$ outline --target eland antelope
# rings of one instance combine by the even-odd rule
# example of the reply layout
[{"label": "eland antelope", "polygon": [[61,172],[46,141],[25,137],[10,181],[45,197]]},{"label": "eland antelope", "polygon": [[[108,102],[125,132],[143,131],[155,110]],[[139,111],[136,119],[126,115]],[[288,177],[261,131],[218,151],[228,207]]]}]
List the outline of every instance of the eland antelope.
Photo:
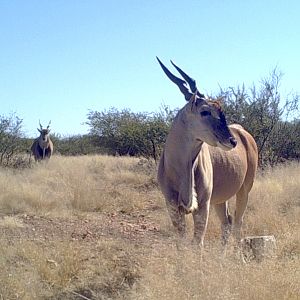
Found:
[{"label": "eland antelope", "polygon": [[236,206],[233,231],[239,244],[243,217],[248,201],[248,195],[252,187],[257,168],[258,158],[257,146],[253,138],[242,126],[237,124],[227,125],[226,119],[219,102],[208,99],[198,91],[195,81],[191,78],[171,61],[184,80],[175,76],[165,67],[161,61],[157,59],[164,72],[171,81],[177,85],[187,101],[186,105],[179,111],[174,120],[166,140],[159,164],[158,171],[158,181],[165,198],[167,208],[173,224],[180,234],[185,234],[185,214],[192,213],[194,222],[194,241],[202,247],[207,226],[210,204],[214,206],[221,222],[222,234],[222,244],[226,246],[232,227],[232,219],[228,207],[228,201],[231,197],[236,196]]},{"label": "eland antelope", "polygon": [[35,159],[35,161],[39,161],[45,159],[49,159],[51,156],[53,152],[53,144],[51,140],[49,135],[50,131],[49,126],[50,128],[51,121],[50,121],[46,129],[43,129],[43,128],[40,122],[39,121],[40,129],[38,127],[37,129],[40,133],[39,137],[35,139],[31,147],[31,150]]}]

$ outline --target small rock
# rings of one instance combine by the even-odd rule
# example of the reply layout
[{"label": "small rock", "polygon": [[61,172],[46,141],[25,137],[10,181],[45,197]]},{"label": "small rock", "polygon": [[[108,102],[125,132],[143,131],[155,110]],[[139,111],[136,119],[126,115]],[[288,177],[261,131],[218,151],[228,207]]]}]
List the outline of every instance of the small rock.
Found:
[{"label": "small rock", "polygon": [[276,250],[276,241],[275,236],[271,235],[269,236],[253,236],[245,237],[245,238],[241,240],[242,251],[244,259],[244,260],[248,262],[252,260],[259,262],[266,258],[270,258],[274,257]]}]

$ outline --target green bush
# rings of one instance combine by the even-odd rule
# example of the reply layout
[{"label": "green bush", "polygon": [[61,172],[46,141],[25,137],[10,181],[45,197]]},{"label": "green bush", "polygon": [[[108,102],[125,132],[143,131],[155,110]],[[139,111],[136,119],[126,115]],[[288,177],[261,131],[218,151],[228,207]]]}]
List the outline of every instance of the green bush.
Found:
[{"label": "green bush", "polygon": [[159,157],[161,151],[174,115],[174,111],[172,111],[167,107],[162,107],[159,113],[135,113],[127,109],[119,111],[115,108],[111,108],[107,111],[102,112],[90,111],[88,115],[88,121],[87,123],[90,127],[90,134],[94,136],[95,135],[99,137],[99,145],[101,145],[111,154],[135,156],[142,156],[148,158],[152,158],[156,161]]},{"label": "green bush", "polygon": [[29,160],[26,154],[28,147],[28,141],[23,138],[23,134],[21,130],[22,126],[22,120],[14,114],[7,116],[0,116],[0,165],[6,167],[12,167],[17,168],[26,166],[29,164]]},{"label": "green bush", "polygon": [[252,134],[257,142],[259,154],[259,160],[262,167],[266,165],[274,165],[283,160],[290,159],[299,159],[299,146],[300,142],[299,135],[299,122],[294,119],[299,113],[298,109],[299,99],[299,95],[290,95],[284,99],[280,95],[279,88],[282,75],[275,70],[267,78],[263,79],[257,87],[254,84],[252,88],[247,90],[245,86],[234,88],[229,88],[220,92],[219,97],[224,98],[224,108],[228,122],[240,124]]}]

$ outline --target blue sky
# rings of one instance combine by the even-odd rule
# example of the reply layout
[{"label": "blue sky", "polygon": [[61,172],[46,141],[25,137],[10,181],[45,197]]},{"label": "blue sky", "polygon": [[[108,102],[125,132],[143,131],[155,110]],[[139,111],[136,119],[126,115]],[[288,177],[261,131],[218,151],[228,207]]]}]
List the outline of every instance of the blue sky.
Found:
[{"label": "blue sky", "polygon": [[281,86],[282,95],[292,92],[299,93],[300,87],[300,1],[258,1],[220,1],[212,0],[208,1],[116,0],[107,1],[95,0],[35,0],[0,0],[0,115],[8,115],[13,112],[23,120],[24,130],[27,136],[36,136],[39,119],[46,125],[51,118],[51,130],[62,135],[82,134],[87,133],[88,127],[83,124],[89,110],[101,111],[113,106],[119,109],[128,108],[134,111],[158,111],[161,104],[165,103],[173,108],[183,106],[185,102],[177,87],[166,78],[154,57],[158,56],[172,70],[169,62],[170,58],[189,74],[197,80],[198,88],[205,94],[216,94],[219,90],[219,86],[226,87],[244,83],[248,86],[266,76],[276,67],[284,73]]}]

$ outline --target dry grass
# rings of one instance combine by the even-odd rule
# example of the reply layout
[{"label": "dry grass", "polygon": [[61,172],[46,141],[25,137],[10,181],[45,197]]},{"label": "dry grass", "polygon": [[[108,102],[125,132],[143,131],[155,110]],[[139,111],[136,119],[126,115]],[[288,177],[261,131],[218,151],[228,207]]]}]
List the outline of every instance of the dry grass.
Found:
[{"label": "dry grass", "polygon": [[1,219],[0,220],[0,227],[9,228],[22,228],[24,225],[19,219],[13,216],[5,216]]},{"label": "dry grass", "polygon": [[55,157],[47,164],[36,165],[34,168],[25,170],[19,172],[7,170],[0,171],[0,188],[2,192],[0,196],[0,205],[1,211],[7,214],[24,213],[53,214],[57,215],[63,212],[78,211],[99,211],[97,212],[122,210],[128,212],[138,209],[143,208],[144,204],[140,199],[140,193],[145,193],[148,186],[153,185],[155,174],[151,175],[146,175],[138,159],[126,158],[117,158],[106,156],[93,156],[89,157]]},{"label": "dry grass", "polygon": [[[242,264],[233,251],[232,244],[226,258],[220,259],[219,238],[220,232],[219,223],[212,210],[206,240],[206,245],[202,261],[199,260],[199,251],[186,242],[178,241],[166,213],[163,198],[156,185],[155,168],[151,163],[138,159],[101,156],[81,157],[53,157],[48,164],[40,164],[31,169],[16,171],[0,170],[0,280],[0,299],[278,299],[299,299],[300,291],[300,187],[299,164],[291,164],[268,170],[258,176],[250,196],[250,202],[245,218],[244,235],[273,234],[277,241],[277,256],[261,263]],[[192,219],[188,216],[189,231],[192,235]]]},{"label": "dry grass", "polygon": [[168,247],[161,245],[160,249],[147,258],[147,268],[143,270],[143,275],[138,290],[135,295],[137,299],[250,299],[297,299],[299,296],[299,261],[287,260],[283,261],[277,260],[271,260],[258,264],[242,265],[239,261],[232,258],[220,259],[217,247],[212,247],[205,253],[202,261],[199,261],[199,254],[197,250],[188,247],[184,250],[179,251],[172,247]]}]

